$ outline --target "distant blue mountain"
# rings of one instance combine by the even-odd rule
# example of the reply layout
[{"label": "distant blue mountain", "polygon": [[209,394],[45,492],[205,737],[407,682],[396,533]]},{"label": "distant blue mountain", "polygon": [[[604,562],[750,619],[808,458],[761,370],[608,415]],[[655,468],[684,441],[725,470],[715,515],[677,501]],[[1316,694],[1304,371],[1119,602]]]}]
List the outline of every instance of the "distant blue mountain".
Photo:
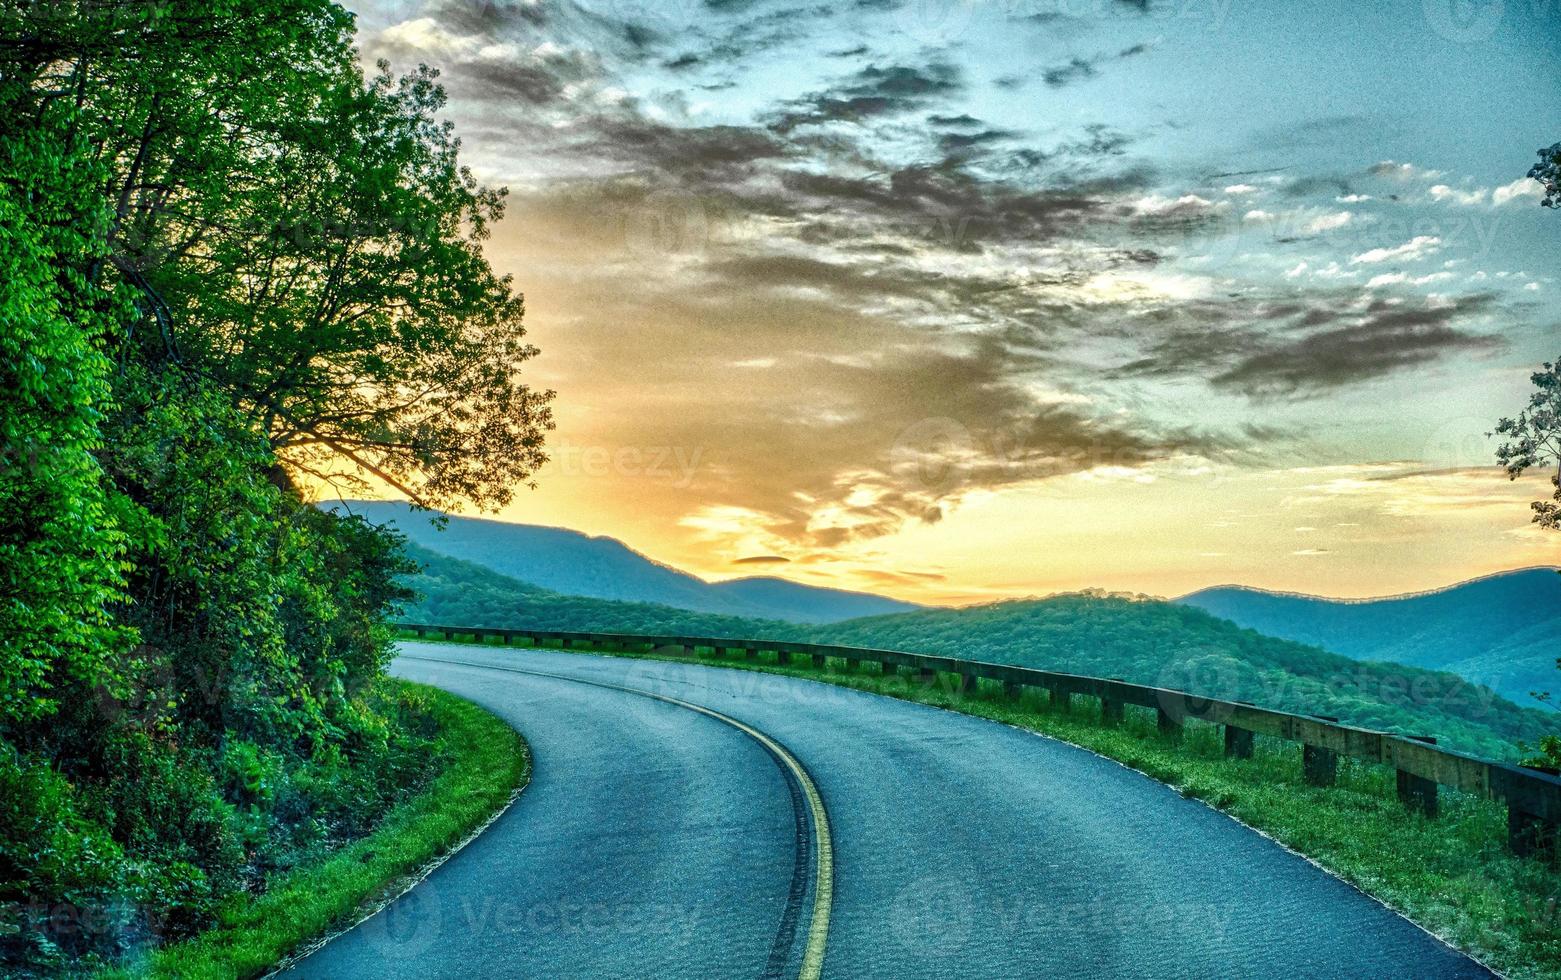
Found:
[{"label": "distant blue mountain", "polygon": [[1533,568],[1497,574],[1431,592],[1369,600],[1343,600],[1264,591],[1235,585],[1204,589],[1176,600],[1268,635],[1317,646],[1355,659],[1387,661],[1451,672],[1494,689],[1520,704],[1531,704],[1530,691],[1552,691],[1561,701],[1561,674],[1555,661],[1561,654],[1561,575],[1553,568]]},{"label": "distant blue mountain", "polygon": [[398,502],[347,501],[345,507],[377,524],[390,523],[422,548],[484,566],[507,577],[562,594],[623,601],[661,604],[691,611],[804,623],[829,623],[859,617],[921,609],[914,604],[875,595],[811,586],[772,577],[751,577],[713,583],[646,557],[613,538],[592,536],[568,529],[453,516],[442,531],[431,525],[432,512],[414,512],[407,504]]}]

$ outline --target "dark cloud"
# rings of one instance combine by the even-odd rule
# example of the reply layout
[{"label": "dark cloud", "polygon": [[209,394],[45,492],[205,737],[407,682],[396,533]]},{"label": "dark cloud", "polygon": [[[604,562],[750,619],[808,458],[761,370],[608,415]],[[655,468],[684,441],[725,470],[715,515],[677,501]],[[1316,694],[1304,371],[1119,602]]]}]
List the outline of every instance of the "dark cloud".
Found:
[{"label": "dark cloud", "polygon": [[1176,310],[1178,322],[1151,347],[1148,356],[1123,366],[1126,374],[1195,378],[1207,377],[1212,387],[1259,399],[1312,397],[1342,387],[1363,383],[1459,354],[1492,353],[1506,346],[1502,337],[1476,331],[1468,322],[1497,309],[1495,295],[1483,292],[1433,304],[1370,300],[1362,307],[1345,293],[1329,301],[1264,303],[1207,303]]},{"label": "dark cloud", "polygon": [[875,65],[867,66],[832,90],[814,94],[791,103],[772,117],[772,126],[777,132],[788,133],[802,126],[814,126],[837,122],[859,123],[874,117],[905,113],[925,107],[933,99],[959,91],[962,87],[958,70],[945,62],[934,62],[922,67],[898,65],[881,68]]},{"label": "dark cloud", "polygon": [[1347,385],[1360,383],[1457,354],[1491,353],[1506,346],[1502,338],[1477,332],[1455,325],[1496,305],[1492,294],[1479,294],[1432,306],[1377,308],[1358,322],[1318,331],[1247,356],[1211,380],[1214,385],[1257,397],[1283,397],[1316,394]]},{"label": "dark cloud", "polygon": [[785,564],[790,563],[791,559],[782,556],[774,555],[759,555],[757,556],[744,557],[732,560],[730,564],[737,565],[764,564]]},{"label": "dark cloud", "polygon": [[1076,57],[1066,63],[1044,70],[1042,77],[1044,82],[1051,87],[1061,87],[1099,75],[1094,61]]},{"label": "dark cloud", "polygon": [[1066,86],[1098,76],[1101,65],[1136,57],[1151,51],[1153,46],[1146,42],[1131,45],[1114,53],[1097,54],[1089,58],[1075,56],[1066,62],[1044,70],[1041,76],[1046,85],[1054,88]]}]

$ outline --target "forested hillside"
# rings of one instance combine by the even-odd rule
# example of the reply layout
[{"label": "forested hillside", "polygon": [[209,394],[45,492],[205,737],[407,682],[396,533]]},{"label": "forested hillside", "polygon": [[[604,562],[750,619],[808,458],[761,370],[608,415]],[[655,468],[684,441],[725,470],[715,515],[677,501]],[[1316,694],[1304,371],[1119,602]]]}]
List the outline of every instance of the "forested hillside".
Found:
[{"label": "forested hillside", "polygon": [[1261,632],[1314,645],[1354,658],[1389,661],[1451,672],[1490,687],[1520,704],[1532,704],[1530,692],[1561,691],[1561,673],[1556,670],[1561,648],[1561,576],[1555,569],[1537,568],[1498,574],[1428,593],[1369,600],[1339,600],[1234,587],[1205,589],[1177,600]]},{"label": "forested hillside", "polygon": [[1196,609],[1155,600],[1085,593],[959,609],[927,610],[816,627],[690,612],[662,606],[563,596],[510,580],[476,565],[413,549],[425,572],[406,581],[424,596],[409,612],[410,619],[433,624],[789,639],[904,650],[1125,679],[1251,702],[1290,711],[1331,715],[1370,728],[1438,736],[1444,743],[1503,759],[1516,756],[1518,742],[1537,743],[1549,720],[1542,712],[1520,708],[1490,691],[1449,674],[1384,663],[1365,663],[1242,628]]},{"label": "forested hillside", "polygon": [[665,605],[695,612],[819,623],[916,609],[914,604],[870,594],[812,586],[771,577],[749,577],[713,583],[646,557],[614,538],[589,535],[569,529],[412,511],[406,503],[390,501],[347,501],[332,506],[394,528],[427,550],[475,563],[507,577],[565,595]]},{"label": "forested hillside", "polygon": [[561,630],[743,637],[801,635],[799,626],[777,621],[695,612],[655,603],[622,602],[561,594],[503,576],[482,565],[449,557],[414,544],[407,544],[407,553],[422,569],[421,574],[406,577],[407,586],[418,593],[418,600],[407,609],[407,621],[451,626],[504,626]]},{"label": "forested hillside", "polygon": [[203,928],[230,894],[264,887],[269,874],[358,835],[426,779],[437,761],[423,706],[380,683],[391,652],[384,620],[407,596],[396,577],[409,568],[392,533],[309,506],[304,488],[369,476],[434,504],[502,503],[541,461],[549,398],[522,385],[521,299],[484,261],[479,244],[502,202],[459,167],[455,135],[437,118],[444,98],[429,71],[364,78],[353,49],[353,18],[325,0],[24,3],[0,2],[0,684],[0,975],[24,976],[109,961]]},{"label": "forested hillside", "polygon": [[1393,664],[1358,661],[1242,628],[1196,609],[1152,599],[1085,593],[1048,598],[859,620],[814,632],[834,641],[1040,667],[1097,676],[1111,676],[1302,713],[1331,715],[1368,728],[1437,736],[1443,743],[1503,758],[1514,756],[1517,741],[1533,744],[1548,731],[1549,717],[1538,710],[1522,709],[1485,688],[1453,675]]}]

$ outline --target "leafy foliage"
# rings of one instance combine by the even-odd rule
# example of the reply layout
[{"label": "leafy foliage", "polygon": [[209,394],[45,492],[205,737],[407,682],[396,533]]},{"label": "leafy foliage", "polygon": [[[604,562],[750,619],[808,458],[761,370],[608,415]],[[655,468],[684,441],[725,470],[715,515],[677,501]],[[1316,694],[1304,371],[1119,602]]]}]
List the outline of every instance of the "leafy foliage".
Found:
[{"label": "leafy foliage", "polygon": [[1542,201],[1543,206],[1554,208],[1561,208],[1561,142],[1539,151],[1540,161],[1532,167],[1527,176],[1543,183],[1545,195]]},{"label": "leafy foliage", "polygon": [[[1557,473],[1550,479],[1555,490],[1551,499],[1532,502],[1533,522],[1544,528],[1561,531],[1561,359],[1554,363],[1545,363],[1540,371],[1530,376],[1535,389],[1527,407],[1514,418],[1501,418],[1494,432],[1510,439],[1498,448],[1497,459],[1506,469],[1510,478],[1515,479],[1530,468],[1555,466]],[[1549,732],[1538,740],[1536,755],[1528,760],[1530,764],[1561,770],[1561,736]],[[1547,181],[1547,205],[1555,206],[1557,166],[1561,166],[1561,144],[1551,148],[1552,157],[1550,175],[1537,177]],[[1547,693],[1540,696],[1545,700],[1551,700]],[[1561,657],[1555,663],[1561,669]]]},{"label": "leafy foliage", "polygon": [[380,684],[390,650],[386,618],[410,595],[397,580],[410,570],[394,533],[310,507],[299,487],[307,481],[380,479],[436,503],[500,504],[542,461],[550,394],[525,387],[519,367],[536,352],[522,340],[520,297],[482,260],[481,239],[501,213],[502,191],[481,188],[460,166],[432,71],[364,79],[352,47],[352,16],[328,0],[109,0],[79,4],[0,0],[0,516],[0,973],[24,976],[122,956],[205,927],[229,896],[355,835],[430,776],[433,732],[424,705]]},{"label": "leafy foliage", "polygon": [[1506,470],[1510,478],[1515,480],[1530,468],[1555,467],[1557,472],[1550,478],[1555,491],[1551,499],[1533,502],[1534,522],[1547,529],[1561,529],[1561,361],[1547,363],[1530,377],[1535,389],[1527,407],[1514,418],[1501,418],[1493,432],[1508,438],[1497,450],[1497,460]]}]

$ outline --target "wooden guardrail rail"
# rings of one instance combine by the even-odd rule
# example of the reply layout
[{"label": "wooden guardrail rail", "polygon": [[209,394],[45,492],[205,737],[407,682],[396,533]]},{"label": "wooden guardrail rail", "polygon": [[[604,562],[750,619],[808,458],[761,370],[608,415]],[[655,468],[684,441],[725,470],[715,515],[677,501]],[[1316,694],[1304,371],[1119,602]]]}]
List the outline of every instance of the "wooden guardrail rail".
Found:
[{"label": "wooden guardrail rail", "polygon": [[741,651],[748,657],[772,651],[784,662],[808,658],[819,667],[830,657],[852,664],[876,663],[887,676],[905,668],[928,680],[940,673],[957,675],[960,690],[971,690],[982,680],[1000,683],[1011,696],[1028,687],[1046,690],[1053,702],[1066,706],[1075,696],[1099,700],[1103,724],[1120,723],[1124,704],[1156,710],[1160,729],[1174,735],[1188,718],[1224,726],[1225,754],[1237,758],[1251,756],[1254,734],[1300,743],[1305,779],[1319,786],[1334,782],[1338,757],[1344,756],[1395,768],[1399,799],[1409,808],[1433,818],[1437,814],[1439,785],[1505,803],[1509,814],[1509,844],[1516,854],[1554,856],[1561,819],[1561,778],[1547,772],[1474,757],[1435,745],[1434,740],[1358,728],[1329,718],[1286,713],[1239,701],[1229,701],[1125,681],[938,656],[838,645],[728,638],[405,624],[398,627],[416,636],[469,637],[477,641],[496,640],[510,646],[523,639],[539,647],[553,641],[566,648],[577,645],[601,645],[690,653],[701,647],[719,652]]}]

